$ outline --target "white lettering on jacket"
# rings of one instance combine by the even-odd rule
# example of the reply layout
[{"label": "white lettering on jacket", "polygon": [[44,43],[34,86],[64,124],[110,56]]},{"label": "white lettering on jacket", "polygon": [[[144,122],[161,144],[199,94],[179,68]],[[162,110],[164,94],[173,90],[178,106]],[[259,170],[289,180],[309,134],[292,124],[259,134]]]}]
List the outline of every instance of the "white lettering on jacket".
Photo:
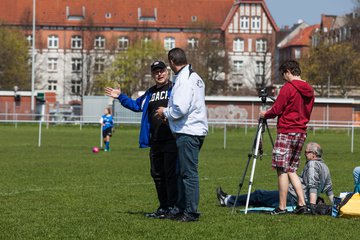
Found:
[{"label": "white lettering on jacket", "polygon": [[168,91],[160,91],[162,92],[153,93],[151,98],[150,101],[150,102],[157,101],[161,100],[168,99]]}]

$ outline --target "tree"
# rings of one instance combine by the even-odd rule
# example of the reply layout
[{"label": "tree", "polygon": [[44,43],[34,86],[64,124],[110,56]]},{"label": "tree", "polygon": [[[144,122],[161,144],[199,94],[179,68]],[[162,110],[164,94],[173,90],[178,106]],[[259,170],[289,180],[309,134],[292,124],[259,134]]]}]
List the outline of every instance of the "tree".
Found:
[{"label": "tree", "polygon": [[226,77],[229,69],[229,64],[227,60],[228,58],[225,49],[224,41],[223,43],[220,39],[220,36],[212,31],[211,23],[205,22],[195,26],[200,30],[198,34],[199,39],[195,38],[195,37],[191,39],[187,48],[187,54],[188,62],[192,64],[194,70],[201,76],[205,83],[206,87],[206,94],[208,95],[220,93],[226,91],[227,85],[227,81]]},{"label": "tree", "polygon": [[303,58],[299,61],[302,67],[302,78],[306,79],[310,83],[314,86],[314,90],[322,97],[328,95],[328,78],[330,74],[329,69],[330,69],[328,59],[328,51],[329,47],[325,45],[320,45],[317,47],[311,49],[309,53],[309,57]]},{"label": "tree", "polygon": [[18,31],[8,28],[0,24],[0,90],[13,90],[14,86],[18,86],[22,90],[30,90],[30,74],[28,61],[29,59],[28,45],[25,39],[23,34]]},{"label": "tree", "polygon": [[153,61],[167,59],[162,45],[158,42],[152,41],[146,42],[138,40],[125,51],[118,53],[114,61],[109,68],[106,69],[104,73],[97,76],[95,85],[98,93],[102,92],[105,86],[111,86],[116,87],[119,83],[123,92],[131,95],[134,91],[145,90],[154,84],[152,81],[150,74],[150,65]]},{"label": "tree", "polygon": [[330,84],[333,86],[338,86],[338,91],[342,97],[346,97],[351,90],[360,83],[360,54],[355,51],[351,43],[347,42],[343,42],[329,46],[322,45],[317,48],[312,49],[310,52],[310,57],[301,61],[303,71],[302,76],[315,86],[315,90],[322,96],[329,95],[328,88]]}]

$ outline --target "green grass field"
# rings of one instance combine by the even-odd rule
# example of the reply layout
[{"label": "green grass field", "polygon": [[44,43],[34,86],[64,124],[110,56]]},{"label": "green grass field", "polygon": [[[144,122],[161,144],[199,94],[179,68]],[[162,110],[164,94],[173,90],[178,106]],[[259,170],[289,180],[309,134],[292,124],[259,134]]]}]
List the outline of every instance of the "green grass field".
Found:
[{"label": "green grass field", "polygon": [[[19,124],[16,129],[13,124],[0,124],[0,239],[358,239],[359,219],[336,219],[329,216],[300,216],[296,215],[274,216],[263,214],[253,214],[231,213],[231,209],[218,207],[215,190],[220,184],[228,193],[236,193],[254,137],[255,129],[248,129],[246,136],[243,128],[229,128],[227,134],[227,148],[223,150],[223,129],[213,129],[207,137],[200,155],[199,171],[200,175],[200,204],[199,209],[202,214],[199,222],[183,223],[167,220],[147,219],[142,214],[157,209],[157,200],[149,168],[148,149],[138,149],[138,126],[124,126],[118,127],[111,141],[112,151],[93,154],[91,150],[93,146],[99,145],[99,128],[94,126],[85,126],[80,130],[79,126],[51,126],[47,129],[43,125],[42,146],[38,148],[38,125]],[[360,132],[356,130],[354,152],[350,154],[350,144],[351,138],[345,130],[319,130],[314,134],[310,131],[307,141],[316,141],[323,145],[325,159],[332,173],[335,194],[353,189],[352,169],[359,164],[360,142]],[[253,189],[277,189],[276,173],[270,168],[271,148],[268,136],[264,135],[265,142],[263,159],[257,162],[254,180]],[[248,177],[241,192],[247,192]],[[301,170],[305,159],[302,158]]]}]

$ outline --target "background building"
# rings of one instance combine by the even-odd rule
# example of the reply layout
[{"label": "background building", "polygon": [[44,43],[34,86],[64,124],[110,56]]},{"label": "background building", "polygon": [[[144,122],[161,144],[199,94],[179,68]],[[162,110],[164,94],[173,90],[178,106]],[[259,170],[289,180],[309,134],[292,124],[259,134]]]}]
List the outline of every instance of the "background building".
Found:
[{"label": "background building", "polygon": [[[75,104],[80,103],[84,95],[93,95],[92,86],[95,74],[101,74],[106,67],[110,65],[117,53],[125,51],[137,41],[160,41],[164,47],[164,59],[167,51],[175,47],[180,47],[187,50],[196,49],[201,41],[205,30],[210,32],[211,41],[215,44],[220,43],[225,46],[224,61],[229,63],[230,67],[221,74],[217,80],[224,81],[230,91],[245,89],[253,90],[264,87],[271,87],[274,77],[274,68],[275,38],[278,28],[269,11],[264,0],[188,0],[176,1],[154,0],[150,1],[136,0],[80,0],[76,1],[66,0],[36,0],[36,47],[35,70],[36,90],[46,90],[55,91],[58,102]],[[22,29],[30,47],[33,41],[31,28],[33,12],[32,1],[26,0],[2,0],[0,7],[0,20],[6,25]]]}]

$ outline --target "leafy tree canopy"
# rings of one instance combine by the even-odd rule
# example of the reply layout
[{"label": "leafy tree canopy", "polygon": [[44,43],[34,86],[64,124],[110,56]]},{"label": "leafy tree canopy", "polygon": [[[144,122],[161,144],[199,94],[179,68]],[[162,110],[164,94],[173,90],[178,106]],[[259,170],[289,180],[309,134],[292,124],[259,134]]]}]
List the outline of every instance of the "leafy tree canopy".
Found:
[{"label": "leafy tree canopy", "polygon": [[150,70],[150,66],[153,61],[158,60],[166,61],[166,53],[162,45],[158,42],[144,42],[139,40],[132,45],[128,49],[117,54],[115,60],[109,68],[107,68],[105,72],[97,77],[96,84],[97,92],[102,93],[105,86],[117,87],[119,84],[123,92],[130,95],[136,91],[145,90],[156,83],[151,79]]},{"label": "leafy tree canopy", "polygon": [[28,59],[29,57],[28,46],[23,34],[16,30],[8,28],[0,24],[0,90],[13,90],[14,86],[18,86],[20,90],[30,90],[30,79]]},{"label": "leafy tree canopy", "polygon": [[302,72],[302,77],[307,80],[313,85],[315,86],[320,96],[326,96],[328,93],[328,84],[338,86],[342,97],[346,97],[351,88],[359,84],[360,82],[360,54],[356,51],[351,43],[347,42],[336,44],[330,46],[322,45],[316,48],[311,49],[309,58],[305,58],[301,61],[303,73]]}]

